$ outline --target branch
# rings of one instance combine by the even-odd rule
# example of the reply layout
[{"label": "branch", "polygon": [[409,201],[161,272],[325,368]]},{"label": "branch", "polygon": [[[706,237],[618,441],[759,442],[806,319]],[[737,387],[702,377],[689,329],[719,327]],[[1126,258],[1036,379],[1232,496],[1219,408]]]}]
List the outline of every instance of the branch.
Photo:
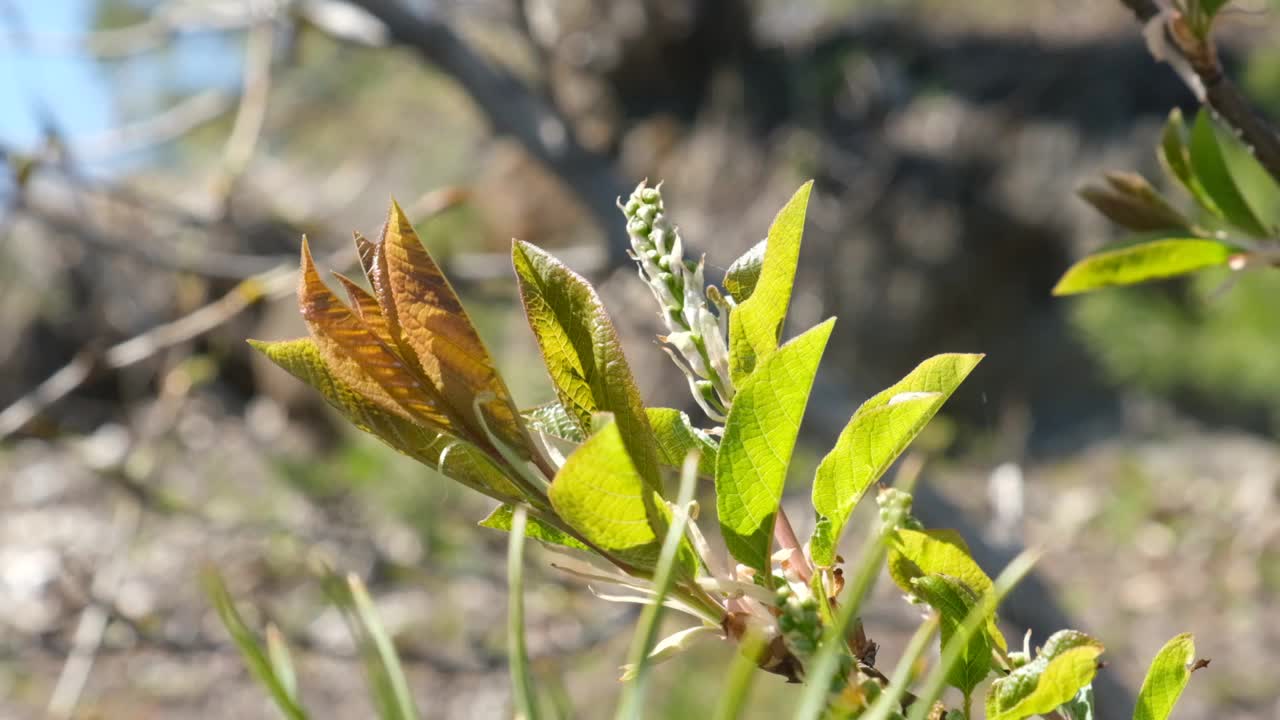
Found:
[{"label": "branch", "polygon": [[[1210,35],[1202,37],[1192,30],[1181,13],[1168,5],[1167,0],[1120,0],[1144,25],[1163,22],[1163,27],[1147,36],[1156,60],[1165,60],[1176,67],[1183,61],[1195,78],[1184,75],[1183,79],[1201,101],[1206,104],[1224,121],[1233,128],[1242,140],[1251,147],[1256,158],[1274,179],[1280,182],[1280,132],[1255,108],[1223,70],[1219,55]],[[1162,57],[1162,49],[1177,53],[1177,58]]]},{"label": "branch", "polygon": [[83,353],[33,390],[0,413],[0,440],[19,431],[42,412],[81,386],[99,369],[119,369],[142,361],[165,349],[178,345],[219,326],[248,307],[263,300],[285,297],[294,291],[297,269],[291,264],[272,269],[243,281],[221,298],[175,321],[160,325],[139,335],[108,348],[100,357],[90,353]]},{"label": "branch", "polygon": [[575,192],[607,237],[607,270],[622,267],[629,261],[627,254],[630,244],[614,202],[628,191],[623,180],[603,157],[584,148],[574,138],[566,121],[556,110],[534,94],[515,76],[481,56],[439,18],[414,15],[395,0],[351,0],[353,5],[361,8],[386,25],[391,41],[414,50],[421,58],[455,80],[479,107],[497,133],[511,136]]}]

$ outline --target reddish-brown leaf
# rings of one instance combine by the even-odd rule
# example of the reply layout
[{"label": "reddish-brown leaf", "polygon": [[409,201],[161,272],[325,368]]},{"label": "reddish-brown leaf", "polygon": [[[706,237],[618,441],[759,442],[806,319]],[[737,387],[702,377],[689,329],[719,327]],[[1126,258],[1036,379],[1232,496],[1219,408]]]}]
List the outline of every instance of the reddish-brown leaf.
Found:
[{"label": "reddish-brown leaf", "polygon": [[299,298],[302,314],[321,354],[337,379],[369,398],[371,402],[392,413],[413,419],[438,430],[462,437],[455,423],[436,401],[434,389],[418,379],[404,360],[366,325],[323,283],[316,270],[308,245],[304,239],[302,250],[302,269],[299,290]]},{"label": "reddish-brown leaf", "polygon": [[[523,457],[530,457],[529,440],[515,404],[490,355],[452,287],[424,246],[399,206],[393,200],[379,249],[385,261],[387,288],[399,327],[398,339],[403,356],[414,355],[425,377],[434,385],[453,412],[481,438],[486,428]],[[486,416],[483,425],[474,414],[476,398],[486,398],[480,404]],[[384,314],[389,305],[383,303]]]},{"label": "reddish-brown leaf", "polygon": [[376,300],[370,293],[350,279],[339,273],[333,272],[335,276],[343,287],[350,300],[352,308],[361,321],[390,348],[395,349],[396,342],[390,331],[387,321]]}]

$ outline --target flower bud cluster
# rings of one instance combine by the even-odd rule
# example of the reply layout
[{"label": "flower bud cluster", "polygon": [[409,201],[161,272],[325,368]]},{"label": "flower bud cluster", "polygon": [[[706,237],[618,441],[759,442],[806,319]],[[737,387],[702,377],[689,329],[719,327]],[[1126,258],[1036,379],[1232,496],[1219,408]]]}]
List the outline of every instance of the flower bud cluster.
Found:
[{"label": "flower bud cluster", "polygon": [[727,318],[719,316],[711,309],[705,293],[704,264],[701,259],[696,263],[684,260],[683,241],[679,231],[666,216],[660,186],[650,187],[642,181],[625,203],[619,205],[627,220],[627,231],[632,244],[631,256],[639,264],[639,272],[659,303],[669,333],[663,337],[664,347],[688,377],[693,395],[706,414],[718,423],[724,421],[734,393],[729,374],[729,354],[724,330]]},{"label": "flower bud cluster", "polygon": [[923,526],[911,513],[913,502],[913,497],[910,493],[889,487],[881,489],[876,499],[883,532],[887,533],[902,529],[922,530]]}]

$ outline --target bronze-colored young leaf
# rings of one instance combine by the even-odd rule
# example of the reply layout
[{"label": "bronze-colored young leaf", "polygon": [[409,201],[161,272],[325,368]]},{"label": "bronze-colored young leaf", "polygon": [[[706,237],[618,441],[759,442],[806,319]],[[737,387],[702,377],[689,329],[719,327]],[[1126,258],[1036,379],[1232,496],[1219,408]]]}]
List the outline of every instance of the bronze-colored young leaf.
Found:
[{"label": "bronze-colored young leaf", "polygon": [[292,375],[319,391],[323,398],[358,428],[373,435],[394,449],[477,491],[506,502],[526,497],[483,451],[471,444],[424,427],[401,415],[388,412],[335,376],[324,361],[314,340],[309,337],[295,340],[272,342],[249,341],[251,345]]},{"label": "bronze-colored young leaf", "polygon": [[389,347],[394,349],[396,345],[386,318],[376,300],[370,293],[356,283],[340,273],[333,272],[345,291],[351,303],[351,307],[362,322],[380,339]]},{"label": "bronze-colored young leaf", "polygon": [[[381,244],[386,263],[388,289],[400,333],[396,336],[403,357],[414,357],[425,376],[435,387],[440,396],[475,437],[485,436],[485,427],[522,458],[531,458],[530,442],[509,391],[499,374],[493,360],[452,287],[424,246],[399,205],[392,201]],[[486,415],[484,419],[474,417],[477,398]]]},{"label": "bronze-colored young leaf", "polygon": [[316,270],[308,245],[304,240],[302,251],[302,269],[299,290],[299,298],[303,316],[325,363],[338,379],[389,412],[401,414],[439,431],[464,437],[460,430],[437,402],[432,389],[414,375],[409,365],[365,324],[323,283]]},{"label": "bronze-colored young leaf", "polygon": [[591,433],[593,415],[600,412],[612,412],[629,456],[643,478],[656,489],[660,488],[657,450],[651,426],[615,329],[596,292],[586,280],[537,247],[516,240],[513,246],[513,261],[526,313],[562,405],[586,435]]}]

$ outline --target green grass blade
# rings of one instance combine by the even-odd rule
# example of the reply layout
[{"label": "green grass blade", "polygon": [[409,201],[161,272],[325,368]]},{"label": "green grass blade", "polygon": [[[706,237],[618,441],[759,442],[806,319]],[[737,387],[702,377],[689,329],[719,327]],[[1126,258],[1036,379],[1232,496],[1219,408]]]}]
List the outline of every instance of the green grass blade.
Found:
[{"label": "green grass blade", "polygon": [[959,662],[972,637],[986,625],[990,616],[1007,593],[1028,574],[1038,559],[1038,551],[1027,550],[1015,557],[995,580],[991,590],[972,608],[944,648],[939,662],[928,675],[911,710],[908,720],[925,720],[933,704],[942,695],[947,683],[947,678],[955,664]]},{"label": "green grass blade", "polygon": [[284,690],[294,702],[298,702],[298,695],[296,674],[289,649],[281,631],[273,624],[269,624],[266,629],[266,637],[268,656],[274,671],[279,679]]},{"label": "green grass blade", "polygon": [[363,583],[357,575],[348,575],[347,582],[358,619],[363,629],[372,642],[383,672],[389,681],[394,700],[395,717],[399,720],[415,720],[420,717],[415,704],[393,643],[382,624],[371,599]]},{"label": "green grass blade", "polygon": [[760,652],[764,647],[764,637],[752,627],[740,642],[738,652],[730,666],[726,680],[721,688],[720,699],[714,715],[715,720],[735,720],[739,717],[751,688],[750,682],[757,668],[757,659]]},{"label": "green grass blade", "polygon": [[202,579],[205,590],[223,625],[240,651],[249,670],[267,690],[284,716],[290,720],[305,720],[307,713],[296,701],[287,684],[279,677],[267,652],[237,610],[221,576],[216,569],[209,567],[203,573]]},{"label": "green grass blade", "polygon": [[634,678],[624,686],[616,715],[617,720],[634,720],[640,717],[647,688],[650,663],[648,656],[655,643],[664,606],[663,602],[672,585],[678,552],[685,541],[685,531],[688,520],[687,508],[693,499],[697,483],[698,455],[691,452],[683,464],[676,504],[683,511],[674,513],[664,539],[653,579],[654,594],[651,603],[644,608],[634,635],[629,655],[629,663],[634,669]]},{"label": "green grass blade", "polygon": [[509,540],[507,569],[508,575],[508,657],[516,716],[525,720],[538,720],[539,711],[527,655],[523,597],[523,563],[527,514],[525,508],[519,506],[514,512]]}]

